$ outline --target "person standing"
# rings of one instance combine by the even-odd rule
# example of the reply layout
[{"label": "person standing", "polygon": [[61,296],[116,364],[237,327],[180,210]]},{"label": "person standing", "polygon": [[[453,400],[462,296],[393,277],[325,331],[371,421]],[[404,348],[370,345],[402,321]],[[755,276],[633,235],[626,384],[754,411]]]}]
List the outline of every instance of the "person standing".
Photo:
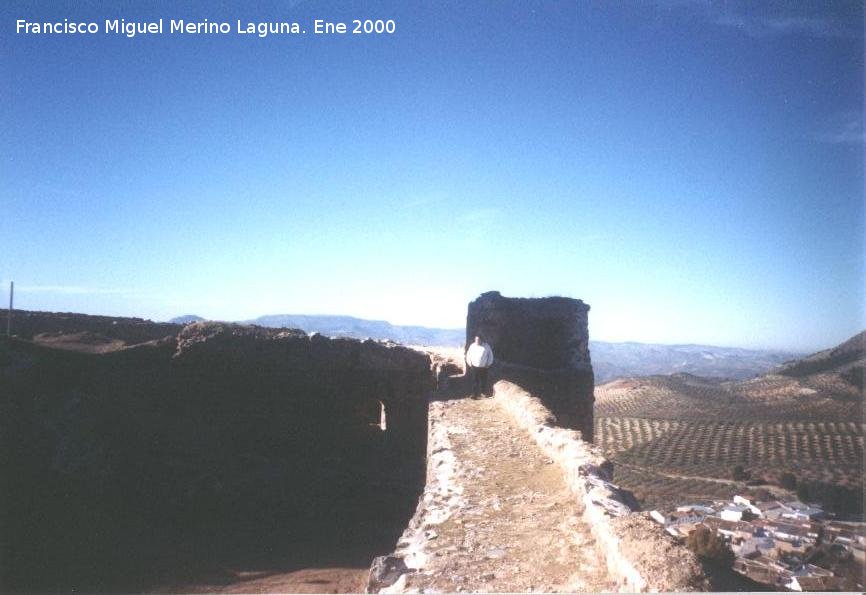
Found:
[{"label": "person standing", "polygon": [[465,358],[467,369],[472,380],[473,390],[473,397],[478,397],[482,394],[487,394],[488,374],[489,367],[493,364],[494,357],[492,349],[488,343],[482,341],[480,336],[476,336],[473,342],[466,351]]}]

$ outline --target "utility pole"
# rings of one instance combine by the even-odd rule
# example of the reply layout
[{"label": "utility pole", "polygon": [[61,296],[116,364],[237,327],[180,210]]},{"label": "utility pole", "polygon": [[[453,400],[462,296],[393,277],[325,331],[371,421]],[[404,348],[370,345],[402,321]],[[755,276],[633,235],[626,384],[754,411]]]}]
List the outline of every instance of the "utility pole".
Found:
[{"label": "utility pole", "polygon": [[11,324],[13,308],[14,286],[14,281],[10,281],[9,307],[7,319],[7,336],[11,336]]}]

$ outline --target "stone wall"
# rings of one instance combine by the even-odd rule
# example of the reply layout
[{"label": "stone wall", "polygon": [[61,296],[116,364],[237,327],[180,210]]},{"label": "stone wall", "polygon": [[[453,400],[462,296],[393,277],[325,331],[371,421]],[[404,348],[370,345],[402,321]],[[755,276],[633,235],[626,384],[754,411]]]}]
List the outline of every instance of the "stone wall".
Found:
[{"label": "stone wall", "polygon": [[519,427],[529,432],[542,450],[561,466],[567,483],[583,504],[583,516],[592,529],[600,553],[606,560],[610,574],[618,580],[623,591],[681,591],[706,590],[707,582],[699,563],[690,551],[674,542],[650,520],[634,512],[638,507],[632,495],[613,484],[613,467],[591,443],[593,423],[594,381],[588,344],[588,306],[579,300],[557,297],[534,299],[505,298],[496,292],[487,292],[469,304],[467,322],[467,345],[478,335],[491,344],[498,363],[494,373],[494,397],[513,417]]},{"label": "stone wall", "polygon": [[[177,335],[182,330],[183,325],[164,322],[155,322],[141,318],[88,315],[83,314],[18,310],[13,310],[11,330],[13,336],[29,340],[43,333],[67,335],[82,332],[96,333],[106,338],[120,340],[128,344],[135,344]],[[0,309],[0,332],[5,334],[7,326],[8,309]]]},{"label": "stone wall", "polygon": [[588,320],[589,306],[580,300],[561,297],[533,298],[507,298],[495,291],[484,293],[468,305],[466,346],[479,335],[492,346],[496,362],[493,371],[494,379],[506,379],[516,383],[537,396],[556,417],[561,426],[580,431],[585,440],[592,440],[593,425],[594,381],[589,349]]},{"label": "stone wall", "polygon": [[[100,354],[54,349],[19,339],[0,338],[0,477],[16,477],[5,493],[0,519],[0,586],[22,591],[85,590],[129,591],[148,587],[131,581],[155,578],[153,556],[178,557],[168,553],[174,545],[205,539],[209,549],[247,539],[256,548],[272,537],[302,539],[304,533],[334,535],[335,548],[354,539],[388,548],[410,517],[424,482],[428,397],[433,385],[428,356],[393,344],[309,336],[302,332],[214,323],[194,323],[173,336]],[[92,332],[78,320],[74,330]],[[355,537],[356,526],[372,533]]]},{"label": "stone wall", "polygon": [[[426,449],[426,409],[429,392],[434,389],[429,357],[392,343],[344,338],[332,339],[316,334],[310,336],[298,331],[202,322],[189,325],[178,336],[177,350],[173,357],[175,367],[190,370],[194,377],[201,369],[211,369],[218,375],[226,375],[249,390],[294,403],[294,411],[304,409],[306,417],[285,420],[288,427],[302,426],[310,431],[311,439],[324,443],[320,448],[333,444],[341,444],[361,433],[378,431],[392,453],[397,453],[417,467],[416,471],[422,474]],[[377,427],[381,420],[381,406],[385,409],[385,430]],[[333,443],[324,441],[320,436],[335,436]],[[222,384],[227,378],[215,378],[214,383]]]},{"label": "stone wall", "polygon": [[614,467],[604,457],[599,449],[582,440],[577,432],[559,427],[555,417],[538,398],[517,385],[507,381],[499,381],[494,388],[495,399],[514,419],[517,426],[528,433],[548,456],[560,466],[569,487],[583,505],[583,517],[592,530],[599,553],[606,562],[610,575],[617,580],[622,592],[680,592],[709,590],[709,583],[698,559],[685,545],[677,542],[644,514],[633,512],[639,508],[632,494],[613,483]]},{"label": "stone wall", "polygon": [[590,307],[580,300],[561,297],[533,298],[507,298],[495,291],[482,294],[468,305],[466,347],[479,334],[493,346],[498,359],[514,364],[545,370],[556,370],[565,368],[578,369],[590,362],[588,343],[588,312]]}]

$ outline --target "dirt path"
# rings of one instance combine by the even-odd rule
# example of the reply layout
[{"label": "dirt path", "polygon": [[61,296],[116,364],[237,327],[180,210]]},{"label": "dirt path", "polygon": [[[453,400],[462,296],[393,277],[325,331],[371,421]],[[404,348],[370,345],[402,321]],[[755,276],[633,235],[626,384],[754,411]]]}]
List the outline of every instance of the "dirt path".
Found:
[{"label": "dirt path", "polygon": [[452,502],[430,503],[435,512],[423,526],[425,537],[422,558],[426,559],[423,571],[406,577],[405,591],[563,592],[615,590],[615,584],[608,578],[604,561],[597,556],[589,529],[581,518],[582,506],[568,489],[557,466],[547,459],[526,433],[516,428],[506,413],[491,399],[459,399],[430,404],[432,435],[445,433],[453,457],[437,460],[435,451],[430,463],[448,468],[441,495]]},{"label": "dirt path", "polygon": [[616,460],[616,466],[644,472],[675,479],[679,479],[711,482],[731,485],[737,487],[742,487],[744,482],[713,477],[679,474],[665,471],[661,471],[654,467],[644,467],[637,465],[625,463]]}]

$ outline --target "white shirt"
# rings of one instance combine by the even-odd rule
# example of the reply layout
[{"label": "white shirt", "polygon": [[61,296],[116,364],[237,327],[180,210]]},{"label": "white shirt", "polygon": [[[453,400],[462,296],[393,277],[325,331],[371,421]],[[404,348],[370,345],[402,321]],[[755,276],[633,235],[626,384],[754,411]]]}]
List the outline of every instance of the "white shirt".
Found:
[{"label": "white shirt", "polygon": [[493,352],[489,344],[485,343],[477,344],[473,342],[466,351],[466,361],[468,365],[472,367],[486,368],[493,364]]}]

